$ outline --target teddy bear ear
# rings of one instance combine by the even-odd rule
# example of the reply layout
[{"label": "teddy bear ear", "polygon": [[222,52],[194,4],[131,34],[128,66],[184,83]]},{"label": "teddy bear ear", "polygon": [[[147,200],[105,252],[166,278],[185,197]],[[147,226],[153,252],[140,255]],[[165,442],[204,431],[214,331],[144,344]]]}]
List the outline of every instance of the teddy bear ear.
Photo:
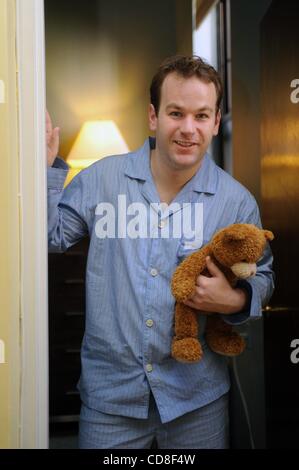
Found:
[{"label": "teddy bear ear", "polygon": [[240,231],[236,230],[226,230],[228,231],[224,232],[224,237],[227,242],[236,241],[245,239],[245,234]]},{"label": "teddy bear ear", "polygon": [[266,240],[272,241],[274,239],[274,235],[271,231],[267,230],[263,230],[265,238],[266,238]]}]

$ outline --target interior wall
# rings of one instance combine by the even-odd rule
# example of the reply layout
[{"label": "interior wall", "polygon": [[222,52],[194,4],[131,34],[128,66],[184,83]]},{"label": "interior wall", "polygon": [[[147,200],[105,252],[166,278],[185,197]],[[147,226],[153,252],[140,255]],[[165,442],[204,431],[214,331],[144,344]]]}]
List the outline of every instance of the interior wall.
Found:
[{"label": "interior wall", "polygon": [[17,448],[19,443],[19,402],[20,398],[19,367],[19,350],[20,346],[19,335],[19,318],[20,312],[19,301],[20,297],[19,270],[19,219],[18,196],[18,158],[17,107],[16,73],[15,54],[15,4],[9,0],[1,0],[0,5],[0,78],[3,90],[0,106],[0,133],[1,151],[0,155],[1,161],[0,184],[0,218],[1,222],[0,237],[1,256],[0,265],[0,297],[1,301],[0,324],[0,339],[2,347],[2,355],[0,363],[0,448]]},{"label": "interior wall", "polygon": [[192,53],[192,0],[154,0],[150,2],[143,0],[90,0],[84,3],[80,0],[64,0],[45,0],[47,89],[47,105],[56,125],[61,126],[61,140],[60,155],[66,157],[82,123],[86,120],[95,119],[113,119],[119,127],[130,149],[134,149],[141,145],[148,134],[147,113],[149,98],[149,84],[155,69],[164,58],[177,52]]}]

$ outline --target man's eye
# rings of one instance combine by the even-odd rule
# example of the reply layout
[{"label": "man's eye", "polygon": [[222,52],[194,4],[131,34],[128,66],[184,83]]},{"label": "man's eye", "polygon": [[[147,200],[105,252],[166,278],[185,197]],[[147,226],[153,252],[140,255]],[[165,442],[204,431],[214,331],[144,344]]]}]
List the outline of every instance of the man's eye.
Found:
[{"label": "man's eye", "polygon": [[181,113],[177,111],[174,111],[170,113],[170,115],[176,117],[180,117],[181,115]]},{"label": "man's eye", "polygon": [[206,114],[201,114],[203,113],[197,115],[197,119],[207,119],[210,117]]}]

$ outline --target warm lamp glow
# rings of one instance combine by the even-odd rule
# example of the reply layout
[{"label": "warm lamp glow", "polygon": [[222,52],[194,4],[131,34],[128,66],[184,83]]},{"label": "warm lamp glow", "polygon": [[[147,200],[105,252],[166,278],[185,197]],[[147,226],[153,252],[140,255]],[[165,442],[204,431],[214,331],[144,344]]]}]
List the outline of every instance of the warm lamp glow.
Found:
[{"label": "warm lamp glow", "polygon": [[67,158],[67,162],[71,168],[77,169],[81,169],[85,168],[96,161],[106,156],[127,153],[129,150],[125,141],[116,125],[113,121],[88,121],[83,124]]}]

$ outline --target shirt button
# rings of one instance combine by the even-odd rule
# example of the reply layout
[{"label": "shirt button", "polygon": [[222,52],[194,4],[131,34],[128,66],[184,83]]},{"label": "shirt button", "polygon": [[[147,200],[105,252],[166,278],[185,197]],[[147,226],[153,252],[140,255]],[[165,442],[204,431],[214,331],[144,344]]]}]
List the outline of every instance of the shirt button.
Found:
[{"label": "shirt button", "polygon": [[152,372],[153,368],[152,364],[147,364],[146,367],[147,372]]},{"label": "shirt button", "polygon": [[148,319],[146,322],[146,324],[148,327],[152,327],[154,322],[153,321],[152,319]]},{"label": "shirt button", "polygon": [[154,277],[158,275],[158,273],[157,269],[153,268],[150,270],[150,274]]},{"label": "shirt button", "polygon": [[167,225],[167,221],[165,220],[161,220],[158,225],[158,226],[161,230],[163,228]]}]

